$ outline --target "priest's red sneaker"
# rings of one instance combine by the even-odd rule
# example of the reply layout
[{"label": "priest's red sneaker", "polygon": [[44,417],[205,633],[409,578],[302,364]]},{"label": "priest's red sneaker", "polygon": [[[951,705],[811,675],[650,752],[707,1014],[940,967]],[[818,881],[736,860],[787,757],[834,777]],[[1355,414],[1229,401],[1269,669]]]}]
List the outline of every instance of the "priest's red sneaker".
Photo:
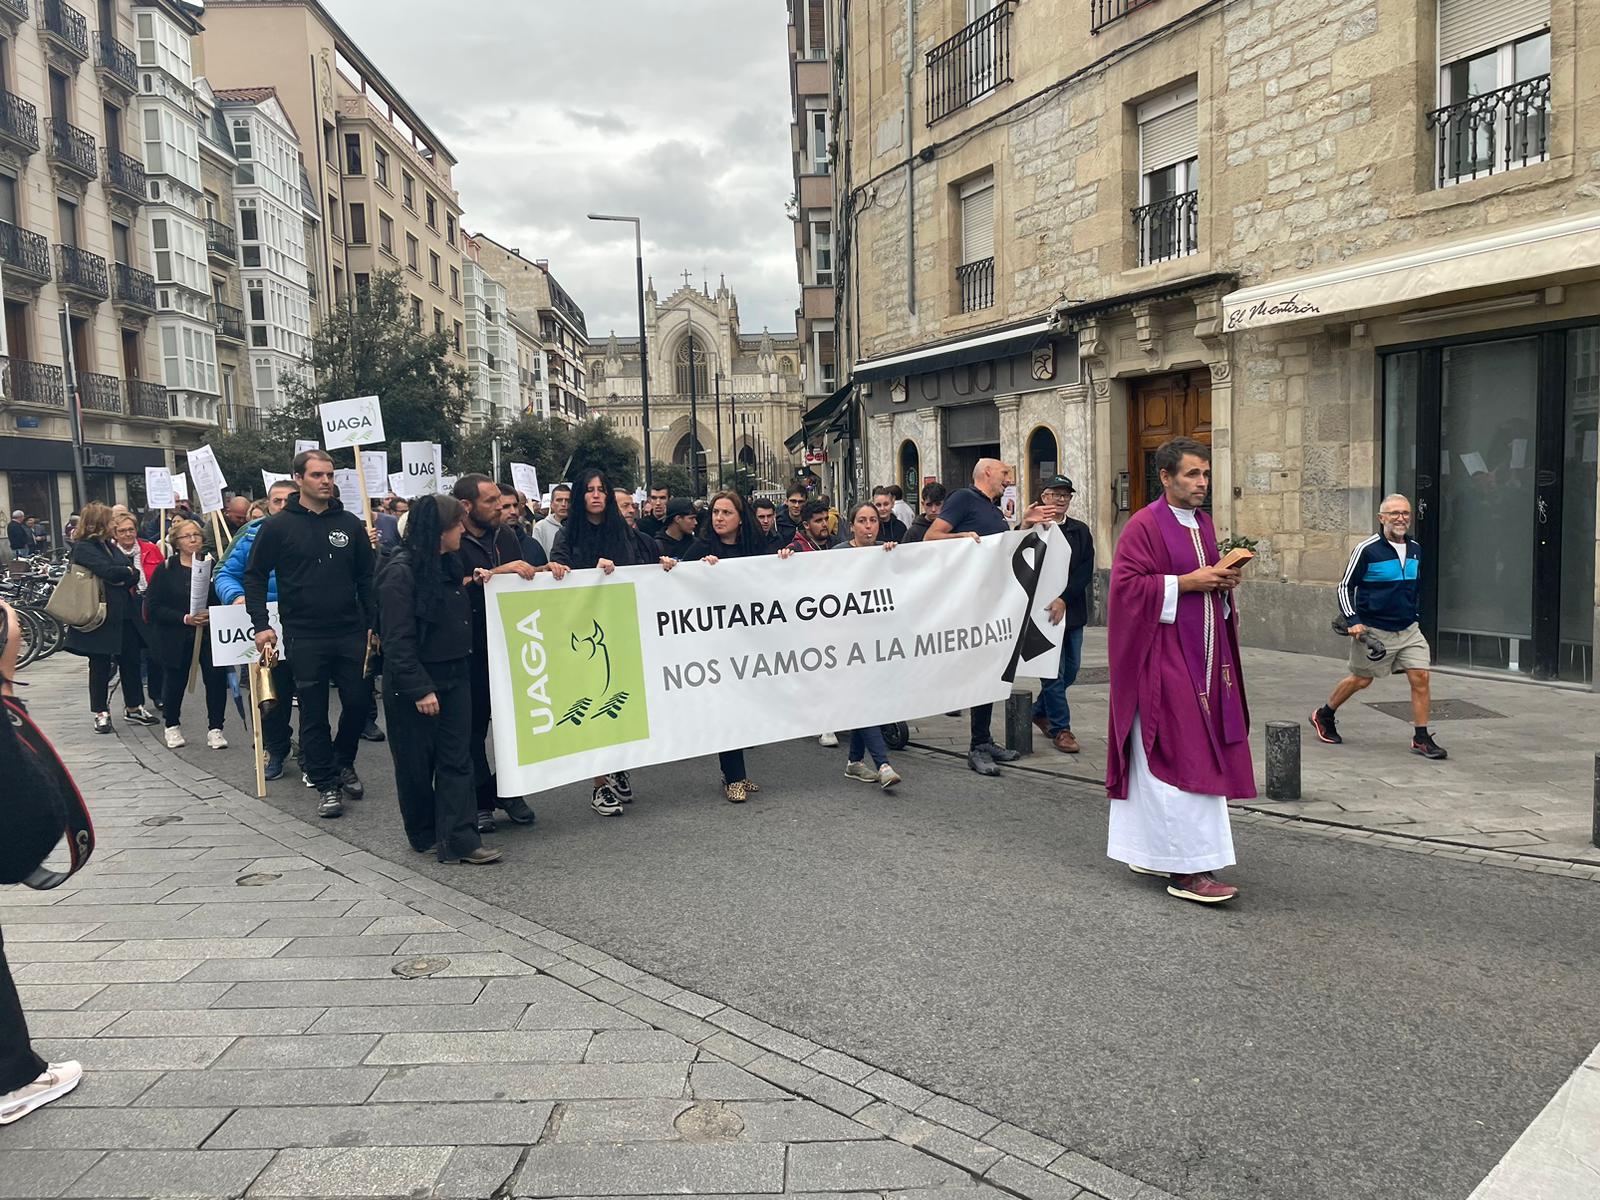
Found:
[{"label": "priest's red sneaker", "polygon": [[1186,875],[1173,875],[1167,889],[1169,895],[1201,903],[1210,904],[1222,903],[1235,898],[1239,891],[1236,887],[1220,883],[1208,872]]}]

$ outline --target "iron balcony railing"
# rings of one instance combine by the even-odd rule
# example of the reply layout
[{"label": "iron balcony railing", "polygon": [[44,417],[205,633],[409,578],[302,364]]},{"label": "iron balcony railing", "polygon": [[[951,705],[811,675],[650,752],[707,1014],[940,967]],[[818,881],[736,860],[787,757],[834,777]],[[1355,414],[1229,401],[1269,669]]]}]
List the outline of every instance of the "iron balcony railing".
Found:
[{"label": "iron balcony railing", "polygon": [[1550,104],[1550,77],[1544,74],[1431,111],[1427,116],[1427,128],[1436,131],[1437,185],[1441,187],[1548,159]]},{"label": "iron balcony railing", "polygon": [[206,225],[208,250],[231,259],[237,257],[237,241],[234,229],[213,218],[207,218]]},{"label": "iron balcony railing", "polygon": [[111,190],[127,198],[142,202],[146,192],[146,175],[143,165],[138,159],[121,152],[107,148],[104,152],[104,183]]},{"label": "iron balcony railing", "polygon": [[1107,26],[1124,17],[1135,10],[1154,2],[1154,0],[1090,0],[1091,8],[1091,33],[1097,33]]},{"label": "iron balcony railing", "polygon": [[98,174],[97,146],[93,136],[66,121],[50,117],[47,121],[49,133],[49,155],[51,160],[63,168],[81,176],[86,181],[94,179]]},{"label": "iron balcony railing", "polygon": [[150,274],[123,263],[115,263],[113,269],[113,299],[118,304],[152,312],[156,309],[155,279]]},{"label": "iron balcony railing", "polygon": [[137,90],[138,82],[136,58],[131,49],[124,45],[110,32],[101,30],[96,32],[95,45],[95,55],[96,67],[130,90]]},{"label": "iron balcony railing", "polygon": [[81,59],[86,59],[89,54],[88,25],[85,16],[62,0],[43,0],[43,29],[69,51]]},{"label": "iron balcony railing", "polygon": [[244,430],[260,432],[263,428],[264,424],[261,410],[254,406],[234,405],[224,410],[224,422],[226,430],[233,432]]},{"label": "iron balcony railing", "polygon": [[129,416],[160,420],[166,420],[171,415],[171,407],[166,390],[162,385],[138,379],[125,380],[125,387],[128,403]]},{"label": "iron balcony railing", "polygon": [[64,375],[62,368],[56,365],[12,358],[6,365],[6,396],[11,402],[66,409],[66,399],[63,387]]},{"label": "iron balcony railing", "polygon": [[120,415],[124,410],[121,380],[116,377],[84,372],[78,372],[79,400],[81,407],[86,410]]},{"label": "iron balcony railing", "polygon": [[60,286],[71,289],[83,295],[99,299],[108,299],[110,292],[106,260],[75,246],[58,244],[56,248],[57,280]]},{"label": "iron balcony railing", "polygon": [[214,303],[215,321],[218,331],[221,336],[241,342],[245,341],[244,320],[244,312],[240,308],[220,303]]},{"label": "iron balcony railing", "polygon": [[14,19],[26,20],[30,14],[28,0],[0,0],[0,11]]},{"label": "iron balcony railing", "polygon": [[995,261],[993,256],[976,262],[961,265],[956,268],[956,275],[960,296],[960,311],[965,313],[985,309],[993,306],[995,295]]},{"label": "iron balcony railing", "polygon": [[0,263],[4,264],[6,276],[25,276],[36,282],[45,282],[52,278],[48,242],[44,236],[18,227],[8,222],[0,221]]},{"label": "iron balcony railing", "polygon": [[1003,1],[926,54],[927,90],[927,121],[930,125],[968,105],[1012,79],[1011,31],[1015,0]]},{"label": "iron balcony railing", "polygon": [[0,142],[29,153],[39,150],[37,111],[33,104],[7,91],[0,91]]},{"label": "iron balcony railing", "polygon": [[1198,192],[1190,191],[1142,205],[1132,210],[1132,220],[1138,242],[1138,261],[1141,266],[1194,254],[1198,248]]}]

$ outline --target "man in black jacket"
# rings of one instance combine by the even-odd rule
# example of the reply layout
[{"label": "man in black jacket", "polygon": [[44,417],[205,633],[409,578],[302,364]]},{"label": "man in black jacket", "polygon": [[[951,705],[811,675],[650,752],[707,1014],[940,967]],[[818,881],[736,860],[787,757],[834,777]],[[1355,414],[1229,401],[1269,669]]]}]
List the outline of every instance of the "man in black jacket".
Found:
[{"label": "man in black jacket", "polygon": [[947,495],[945,487],[937,482],[929,482],[920,490],[921,510],[910,525],[903,540],[909,543],[921,542],[934,520],[938,518]]},{"label": "man in black jacket", "polygon": [[778,512],[776,529],[778,545],[787,546],[798,536],[803,527],[802,508],[809,498],[807,490],[803,484],[795,483],[790,486],[786,495],[785,507]]},{"label": "man in black jacket", "polygon": [[[374,554],[365,524],[334,498],[334,464],[326,452],[310,449],[294,457],[293,478],[298,490],[279,513],[263,521],[256,535],[244,576],[245,601],[259,650],[278,641],[268,621],[268,583],[274,572],[285,640],[284,656],[292,672],[299,701],[301,764],[307,781],[319,792],[319,817],[342,817],[344,796],[360,798],[365,790],[353,766],[361,735],[371,711],[371,692],[363,672],[372,626]],[[329,685],[338,690],[341,709],[336,737],[329,733]]]},{"label": "man in black jacket", "polygon": [[1049,604],[1050,623],[1064,625],[1061,663],[1056,679],[1044,681],[1033,709],[1033,723],[1050,739],[1057,750],[1064,753],[1077,753],[1082,749],[1072,732],[1067,690],[1076,680],[1081,659],[1083,630],[1088,619],[1088,596],[1094,573],[1094,545],[1091,531],[1086,524],[1066,514],[1075,492],[1072,480],[1059,474],[1045,481],[1040,503],[1060,510],[1060,526],[1071,550],[1068,580],[1063,593]]},{"label": "man in black jacket", "polygon": [[665,522],[657,539],[660,555],[682,560],[694,540],[698,524],[698,517],[692,503],[682,498],[673,498],[666,501]]}]

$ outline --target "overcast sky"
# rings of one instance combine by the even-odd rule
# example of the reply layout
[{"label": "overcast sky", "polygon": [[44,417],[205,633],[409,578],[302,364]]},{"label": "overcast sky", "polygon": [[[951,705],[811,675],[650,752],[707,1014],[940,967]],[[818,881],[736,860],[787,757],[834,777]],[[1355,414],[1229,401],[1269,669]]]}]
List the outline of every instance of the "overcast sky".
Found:
[{"label": "overcast sky", "polygon": [[793,330],[797,295],[792,230],[784,210],[793,189],[790,165],[785,0],[453,0],[323,0],[347,32],[460,160],[455,172],[468,230],[485,232],[531,258],[549,258],[553,273],[584,310],[591,339],[638,331],[631,226],[586,221],[589,210],[639,215],[644,219],[645,267],[663,300],[690,270],[697,286],[707,272],[713,292],[722,273],[738,298],[743,331]]}]

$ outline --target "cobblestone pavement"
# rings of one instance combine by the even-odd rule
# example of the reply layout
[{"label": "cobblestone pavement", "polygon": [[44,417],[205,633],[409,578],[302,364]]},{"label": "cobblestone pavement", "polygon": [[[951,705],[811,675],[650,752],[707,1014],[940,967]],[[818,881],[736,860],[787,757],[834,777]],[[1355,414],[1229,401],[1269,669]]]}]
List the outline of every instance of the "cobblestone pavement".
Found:
[{"label": "cobblestone pavement", "polygon": [[93,808],[100,845],[91,867],[56,892],[0,891],[0,926],[39,1053],[86,1064],[79,1090],[0,1132],[0,1197],[506,1197],[799,1194],[916,1197],[1015,1196],[1051,1200],[1170,1200],[1166,1193],[1038,1136],[637,969],[530,921],[383,860],[240,792],[141,736],[93,736],[82,713],[82,664],[64,658],[29,670],[31,709],[62,751]]},{"label": "cobblestone pavement", "polygon": [[[1302,801],[1277,803],[1259,799],[1242,806],[1258,812],[1464,847],[1600,865],[1600,849],[1592,844],[1594,765],[1600,742],[1600,693],[1434,671],[1433,704],[1464,713],[1461,701],[1482,712],[1464,719],[1436,714],[1429,727],[1451,754],[1445,762],[1429,762],[1409,753],[1409,693],[1403,678],[1378,682],[1340,709],[1341,746],[1323,745],[1307,721],[1344,672],[1343,660],[1246,648],[1243,655],[1258,786],[1264,798],[1264,723],[1279,720],[1299,722],[1302,751]],[[1021,766],[1091,783],[1103,783],[1107,710],[1105,629],[1086,629],[1083,670],[1069,697],[1082,754],[1061,754],[1035,731],[1034,752]],[[914,743],[961,754],[967,749],[967,718],[939,715],[910,723]],[[997,708],[995,734],[1002,739],[1003,719]],[[1392,705],[1399,718],[1373,705]]]}]

